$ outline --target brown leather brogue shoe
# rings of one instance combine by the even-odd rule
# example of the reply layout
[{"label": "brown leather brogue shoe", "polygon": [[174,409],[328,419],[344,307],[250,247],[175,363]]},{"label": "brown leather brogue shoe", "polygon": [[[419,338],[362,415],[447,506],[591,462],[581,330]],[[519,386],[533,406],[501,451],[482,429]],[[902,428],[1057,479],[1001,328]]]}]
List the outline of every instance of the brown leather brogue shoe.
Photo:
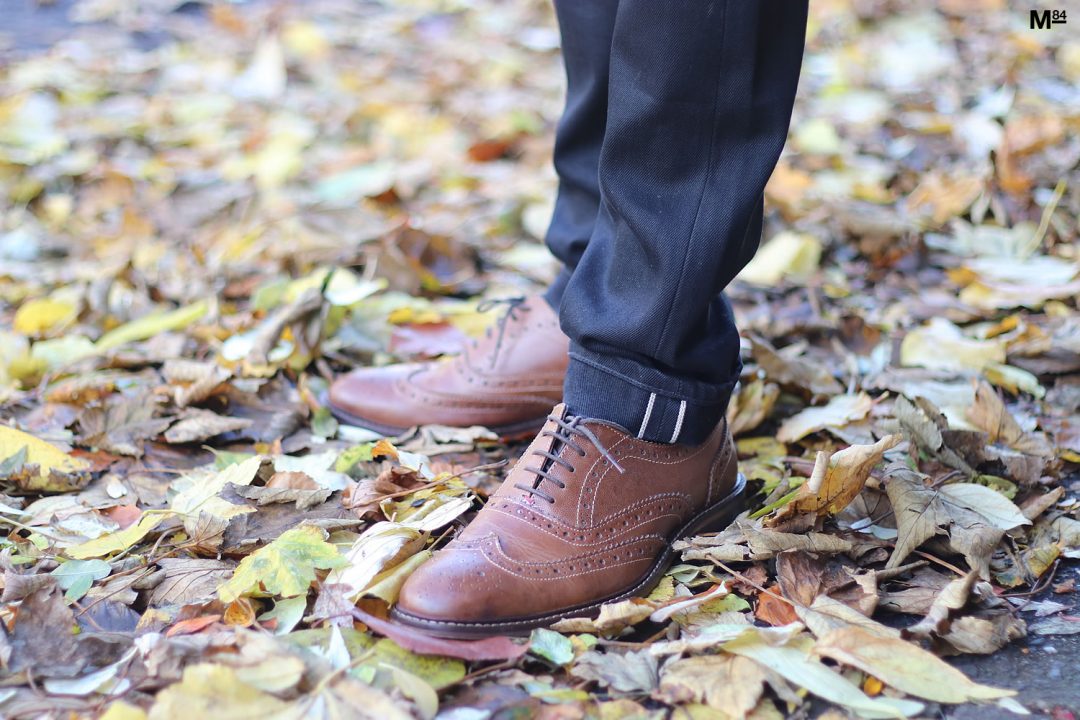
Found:
[{"label": "brown leather brogue shoe", "polygon": [[558,405],[535,440],[469,527],[406,580],[391,616],[398,621],[444,637],[475,637],[494,634],[519,634],[564,618],[594,614],[603,603],[649,592],[672,560],[671,542],[683,536],[721,529],[730,523],[743,508],[745,481],[738,473],[734,444],[724,421],[701,446],[667,445],[637,439],[622,428],[603,421],[571,416],[563,405]]},{"label": "brown leather brogue shoe", "polygon": [[334,415],[346,422],[393,436],[414,425],[437,424],[460,427],[483,425],[504,436],[528,435],[539,429],[551,407],[561,399],[570,343],[559,327],[557,315],[541,296],[500,301],[508,306],[504,314],[482,338],[471,342],[459,356],[438,361],[356,369],[333,382],[327,399]]}]

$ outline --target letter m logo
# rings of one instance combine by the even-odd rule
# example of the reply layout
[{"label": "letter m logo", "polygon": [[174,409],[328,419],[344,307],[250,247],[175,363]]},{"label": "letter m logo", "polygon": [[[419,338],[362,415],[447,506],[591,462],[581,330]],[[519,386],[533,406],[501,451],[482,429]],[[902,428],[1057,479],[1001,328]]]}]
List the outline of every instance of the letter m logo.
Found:
[{"label": "letter m logo", "polygon": [[1051,25],[1051,10],[1045,10],[1041,11],[1035,10],[1030,10],[1030,28],[1048,29]]}]

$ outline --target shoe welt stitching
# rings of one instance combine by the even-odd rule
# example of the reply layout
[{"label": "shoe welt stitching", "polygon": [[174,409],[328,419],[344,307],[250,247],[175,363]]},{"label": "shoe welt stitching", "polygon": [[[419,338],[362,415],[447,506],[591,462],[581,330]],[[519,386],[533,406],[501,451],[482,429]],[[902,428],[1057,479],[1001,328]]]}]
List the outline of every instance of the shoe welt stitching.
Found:
[{"label": "shoe welt stitching", "polygon": [[[398,610],[397,612],[414,618],[422,624],[475,629],[482,630],[523,628],[537,627],[569,617],[571,612],[587,613],[605,603],[636,595],[642,588],[652,580],[657,567],[667,560],[663,551],[657,558],[649,570],[635,585],[608,598],[602,598],[575,608],[543,614],[527,619],[493,622],[474,621],[468,622],[429,619]],[[721,501],[707,508],[684,524],[686,528],[701,515],[716,508],[715,506],[734,500],[738,494],[736,487],[732,492]],[[680,528],[677,533],[682,533],[684,529]]]}]

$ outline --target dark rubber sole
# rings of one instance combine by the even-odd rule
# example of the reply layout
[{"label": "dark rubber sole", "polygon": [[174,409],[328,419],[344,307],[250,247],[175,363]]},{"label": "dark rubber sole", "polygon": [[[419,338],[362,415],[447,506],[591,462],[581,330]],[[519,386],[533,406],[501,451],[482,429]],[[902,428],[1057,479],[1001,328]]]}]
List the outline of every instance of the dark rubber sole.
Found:
[{"label": "dark rubber sole", "polygon": [[[347,412],[335,406],[324,398],[323,403],[330,411],[333,416],[345,424],[365,428],[389,437],[399,436],[411,428],[387,425]],[[506,425],[492,426],[488,428],[503,441],[515,441],[531,437],[543,426],[547,419],[548,415],[541,417]]]},{"label": "dark rubber sole", "polygon": [[692,518],[672,535],[668,544],[647,572],[630,587],[618,593],[587,603],[543,614],[493,622],[461,622],[432,620],[410,614],[395,607],[390,612],[391,619],[434,636],[452,639],[475,639],[496,635],[526,635],[535,628],[548,626],[562,619],[584,617],[596,617],[601,605],[647,594],[656,586],[675,558],[671,543],[678,539],[703,533],[720,531],[729,526],[745,507],[746,478],[740,473],[730,494]]}]

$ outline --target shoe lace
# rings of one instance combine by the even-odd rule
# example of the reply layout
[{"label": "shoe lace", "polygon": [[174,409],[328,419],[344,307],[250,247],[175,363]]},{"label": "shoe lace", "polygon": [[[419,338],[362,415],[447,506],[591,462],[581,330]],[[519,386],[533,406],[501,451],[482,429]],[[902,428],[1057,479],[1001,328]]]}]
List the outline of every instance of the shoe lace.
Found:
[{"label": "shoe lace", "polygon": [[608,462],[620,473],[625,472],[610,452],[589,428],[581,424],[585,420],[581,417],[569,415],[564,419],[552,414],[549,418],[557,424],[557,429],[541,431],[541,437],[553,437],[555,441],[549,450],[532,450],[531,455],[540,456],[543,460],[540,467],[525,466],[525,471],[535,474],[536,478],[532,484],[516,483],[515,488],[553,504],[556,499],[540,487],[544,481],[550,482],[560,489],[565,488],[565,483],[549,473],[555,464],[563,466],[571,473],[575,472],[575,465],[558,454],[563,446],[572,449],[581,457],[585,457],[587,453],[574,439],[578,437],[583,438],[593,445]]},{"label": "shoe lace", "polygon": [[[484,300],[477,305],[477,311],[483,313],[488,312],[500,306],[505,306],[506,310],[496,322],[497,336],[495,346],[491,355],[490,366],[494,367],[501,349],[507,323],[511,320],[518,320],[517,312],[526,312],[530,309],[524,305],[526,298],[522,296]],[[492,328],[490,326],[486,331],[486,336],[491,337]]]}]

